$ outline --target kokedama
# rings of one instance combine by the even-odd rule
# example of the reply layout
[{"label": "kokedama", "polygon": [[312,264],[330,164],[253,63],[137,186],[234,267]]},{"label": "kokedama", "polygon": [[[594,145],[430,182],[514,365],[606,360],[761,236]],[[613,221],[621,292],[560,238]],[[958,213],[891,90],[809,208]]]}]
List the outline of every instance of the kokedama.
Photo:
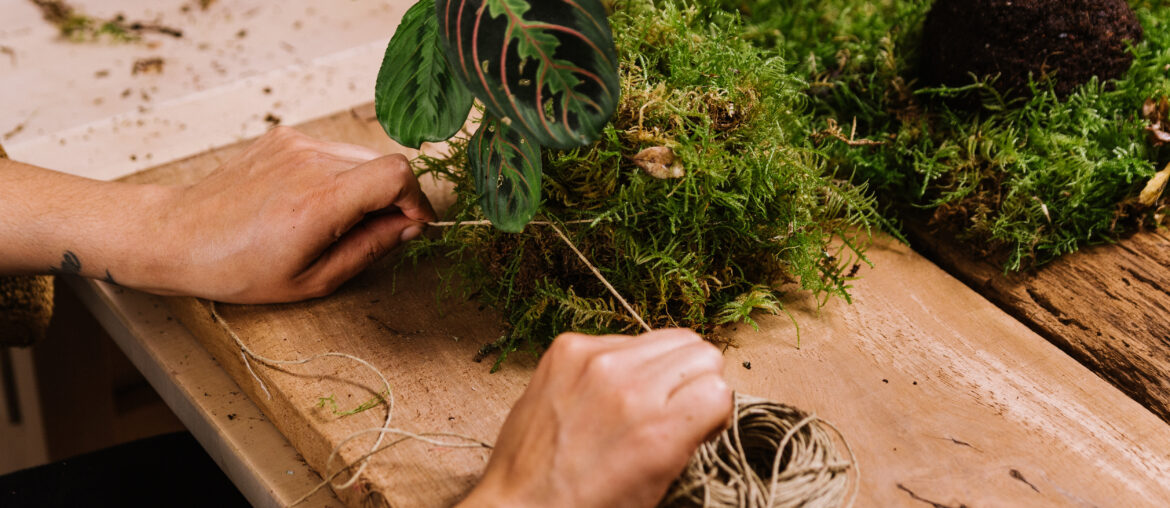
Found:
[{"label": "kokedama", "polygon": [[993,78],[991,82],[998,90],[1007,93],[1027,93],[1030,78],[1040,81],[1050,78],[1057,95],[1066,96],[1095,77],[1102,81],[1121,78],[1134,60],[1128,48],[1142,40],[1142,29],[1132,9],[1122,0],[938,0],[932,7],[924,24],[921,70],[925,84],[961,87],[970,83],[973,78]]},{"label": "kokedama", "polygon": [[[795,72],[807,81],[819,131],[828,131],[820,145],[840,171],[870,185],[890,213],[927,226],[928,234],[954,238],[979,257],[991,259],[1012,271],[1038,266],[1086,245],[1114,240],[1139,229],[1164,223],[1168,197],[1141,193],[1170,159],[1166,98],[1170,93],[1170,4],[1161,1],[1049,0],[976,0],[972,1],[886,0],[872,3],[853,0],[725,0],[726,5],[743,13],[749,25],[744,35],[760,48],[777,50],[799,65]],[[842,143],[837,125],[848,126]]]},{"label": "kokedama", "polygon": [[[615,3],[609,16],[599,1],[423,0],[409,11],[388,49],[376,96],[379,116],[390,135],[407,146],[446,139],[460,130],[475,97],[484,115],[472,139],[453,138],[446,158],[420,158],[420,169],[454,181],[458,200],[453,212],[459,225],[411,248],[411,256],[449,255],[456,286],[503,312],[511,328],[495,345],[502,359],[516,349],[540,350],[556,333],[570,328],[587,332],[635,331],[635,321],[551,228],[558,227],[652,326],[689,326],[711,334],[720,323],[751,322],[753,310],[781,312],[781,291],[798,288],[820,295],[848,297],[849,280],[863,257],[870,227],[880,220],[862,188],[834,175],[809,139],[812,126],[802,81],[794,77],[778,54],[746,42],[738,16],[715,1],[673,2],[632,1]],[[471,224],[486,216],[496,228]]]}]

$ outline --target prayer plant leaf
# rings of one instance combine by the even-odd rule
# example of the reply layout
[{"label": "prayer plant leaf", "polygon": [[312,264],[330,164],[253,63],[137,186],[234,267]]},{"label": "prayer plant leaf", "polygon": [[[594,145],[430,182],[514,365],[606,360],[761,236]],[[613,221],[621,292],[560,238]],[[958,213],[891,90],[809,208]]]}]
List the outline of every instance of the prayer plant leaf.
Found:
[{"label": "prayer plant leaf", "polygon": [[452,67],[492,115],[512,120],[511,127],[541,145],[566,150],[594,142],[615,110],[620,95],[616,52],[606,11],[600,0],[436,0],[440,34]]},{"label": "prayer plant leaf", "polygon": [[499,230],[518,234],[532,219],[541,204],[541,189],[542,167],[540,146],[526,139],[520,132],[494,117],[487,117],[470,140],[468,147],[469,168],[479,196],[479,203],[484,213]]},{"label": "prayer plant leaf", "polygon": [[388,45],[376,85],[375,103],[378,119],[389,136],[405,147],[418,148],[424,142],[444,141],[453,136],[466,122],[474,97],[462,82],[454,77],[438,34],[438,27],[433,0],[421,0],[408,10]]}]

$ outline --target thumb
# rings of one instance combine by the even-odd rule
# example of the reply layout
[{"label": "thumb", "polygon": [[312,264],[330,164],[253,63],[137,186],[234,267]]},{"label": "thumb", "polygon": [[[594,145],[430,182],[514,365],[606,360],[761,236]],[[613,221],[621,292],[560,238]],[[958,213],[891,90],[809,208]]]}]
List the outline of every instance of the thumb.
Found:
[{"label": "thumb", "polygon": [[323,287],[332,290],[355,276],[402,244],[416,238],[422,233],[425,223],[413,220],[400,213],[393,213],[367,218],[352,228],[322,254],[322,256],[303,274],[311,280],[306,281],[310,287]]}]

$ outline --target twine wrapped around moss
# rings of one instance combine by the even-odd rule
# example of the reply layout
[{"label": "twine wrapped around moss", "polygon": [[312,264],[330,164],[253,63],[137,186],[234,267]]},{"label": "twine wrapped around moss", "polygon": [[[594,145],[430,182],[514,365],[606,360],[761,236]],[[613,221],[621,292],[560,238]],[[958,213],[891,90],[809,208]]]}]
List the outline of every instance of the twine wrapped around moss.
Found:
[{"label": "twine wrapped around moss", "polygon": [[532,224],[518,235],[484,227],[477,188],[466,168],[467,140],[455,137],[442,157],[419,157],[415,168],[454,184],[456,197],[441,236],[427,236],[406,246],[410,260],[445,256],[453,261],[442,269],[445,292],[473,297],[501,314],[507,326],[500,338],[482,351],[496,354],[497,367],[514,353],[540,353],[558,333],[570,330],[592,334],[629,333],[648,327],[685,327],[719,341],[722,326],[739,322],[754,326],[753,312],[783,313],[785,293],[803,290],[822,303],[833,297],[848,300],[854,270],[864,264],[871,231],[884,221],[863,185],[852,184],[833,170],[825,157],[811,146],[812,116],[803,84],[776,53],[756,48],[743,39],[744,29],[736,14],[713,7],[713,0],[661,2],[639,0],[614,4],[611,22],[618,51],[622,96],[614,115],[597,143],[574,150],[544,150],[540,220],[568,226],[561,230],[594,262],[635,311],[629,313],[576,257],[552,229]]}]

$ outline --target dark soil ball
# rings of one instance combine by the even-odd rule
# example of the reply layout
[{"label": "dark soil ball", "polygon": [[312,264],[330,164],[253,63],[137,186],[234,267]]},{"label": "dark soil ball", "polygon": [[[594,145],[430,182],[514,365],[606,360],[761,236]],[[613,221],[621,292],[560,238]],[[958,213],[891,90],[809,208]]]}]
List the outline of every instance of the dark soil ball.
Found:
[{"label": "dark soil ball", "polygon": [[1126,0],[938,0],[927,17],[924,32],[921,75],[925,83],[931,85],[963,86],[973,82],[972,74],[980,77],[997,76],[996,88],[1011,95],[1027,95],[1030,74],[1037,81],[1052,79],[1055,91],[1063,97],[1095,76],[1103,80],[1118,78],[1127,73],[1133,58],[1126,47],[1141,40],[1144,31]]}]

